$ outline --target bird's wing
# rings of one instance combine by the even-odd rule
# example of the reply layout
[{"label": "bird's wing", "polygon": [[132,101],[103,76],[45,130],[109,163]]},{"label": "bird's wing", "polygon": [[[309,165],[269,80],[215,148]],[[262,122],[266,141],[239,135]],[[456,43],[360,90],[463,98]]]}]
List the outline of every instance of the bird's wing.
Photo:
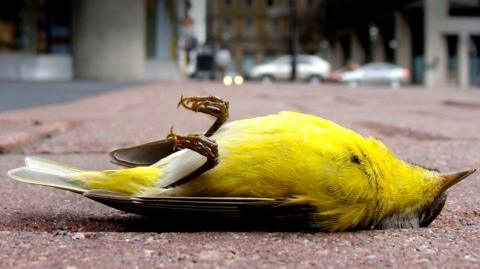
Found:
[{"label": "bird's wing", "polygon": [[111,161],[116,164],[128,167],[144,166],[148,166],[153,164],[157,162],[161,159],[175,152],[173,140],[169,139],[160,140],[136,146],[125,148],[116,149],[110,153]]},{"label": "bird's wing", "polygon": [[200,218],[208,220],[229,220],[258,221],[262,222],[271,221],[278,222],[278,221],[307,223],[311,220],[311,216],[315,209],[308,204],[289,203],[287,198],[283,199],[248,197],[133,197],[111,192],[100,190],[92,190],[82,194],[91,199],[111,207],[124,211],[141,215],[150,216],[158,216],[181,219],[191,219]]}]

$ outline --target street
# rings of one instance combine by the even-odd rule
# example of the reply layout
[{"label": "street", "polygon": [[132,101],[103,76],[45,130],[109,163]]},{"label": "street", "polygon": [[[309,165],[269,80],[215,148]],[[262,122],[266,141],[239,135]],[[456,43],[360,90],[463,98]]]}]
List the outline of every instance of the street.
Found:
[{"label": "street", "polygon": [[[440,216],[427,228],[360,231],[329,234],[309,231],[282,231],[272,227],[266,230],[235,230],[195,228],[195,224],[176,227],[170,227],[136,215],[124,213],[92,201],[80,195],[60,190],[15,182],[6,176],[7,170],[23,165],[23,158],[28,155],[39,156],[87,169],[110,169],[116,167],[109,162],[108,152],[114,148],[143,143],[165,137],[172,125],[179,134],[200,132],[210,125],[211,118],[175,107],[181,95],[216,95],[230,101],[230,120],[266,115],[284,110],[303,112],[329,119],[364,135],[379,138],[402,159],[445,172],[480,168],[480,91],[476,89],[429,89],[417,87],[390,88],[377,86],[349,88],[341,85],[273,84],[246,83],[241,86],[224,86],[218,82],[164,81],[139,85],[129,90],[111,91],[81,99],[77,90],[71,90],[78,97],[37,103],[34,108],[15,99],[0,104],[0,110],[22,109],[0,113],[0,220],[0,268],[226,268],[378,268],[391,267],[414,268],[477,268],[480,263],[480,172],[476,173],[450,190],[446,205]],[[157,221],[169,222],[168,216],[161,216]]]},{"label": "street", "polygon": [[121,90],[141,84],[140,82],[101,82],[89,81],[57,82],[53,81],[49,82],[30,82],[2,81],[0,84],[0,112],[3,111],[19,109],[29,107],[46,105],[72,101],[89,96],[115,90]]}]

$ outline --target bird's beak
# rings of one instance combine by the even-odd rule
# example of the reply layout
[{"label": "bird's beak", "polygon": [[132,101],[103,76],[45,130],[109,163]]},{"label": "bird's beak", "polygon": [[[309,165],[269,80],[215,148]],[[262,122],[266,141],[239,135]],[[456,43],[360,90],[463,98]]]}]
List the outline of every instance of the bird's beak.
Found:
[{"label": "bird's beak", "polygon": [[463,179],[474,173],[477,169],[472,169],[470,170],[464,171],[456,173],[448,174],[441,174],[440,177],[441,181],[441,186],[440,193],[442,193],[455,184],[459,182]]}]

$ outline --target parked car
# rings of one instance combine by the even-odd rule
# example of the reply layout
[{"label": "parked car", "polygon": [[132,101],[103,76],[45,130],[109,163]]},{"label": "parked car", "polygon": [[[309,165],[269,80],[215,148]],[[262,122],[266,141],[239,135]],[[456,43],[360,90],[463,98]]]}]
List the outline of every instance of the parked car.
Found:
[{"label": "parked car", "polygon": [[410,70],[402,68],[396,65],[389,63],[385,63],[377,62],[375,63],[370,63],[352,71],[346,71],[341,74],[341,82],[347,83],[351,86],[356,86],[360,84],[369,83],[386,83],[393,87],[398,87],[402,84],[407,83],[410,79],[411,74]]},{"label": "parked car", "polygon": [[336,70],[332,72],[331,73],[329,77],[328,76],[328,81],[333,82],[340,82],[342,81],[342,77],[345,72],[349,71],[349,70],[345,68],[341,68]]},{"label": "parked car", "polygon": [[[296,68],[297,70],[297,78],[301,80],[305,80],[311,83],[317,83],[328,78],[331,68],[328,62],[317,56],[309,55],[298,55]],[[269,63],[258,65],[252,68],[250,74],[250,78],[260,80],[264,82],[267,82],[275,80],[282,80],[289,79],[291,74],[291,55],[286,55],[278,58]]]}]

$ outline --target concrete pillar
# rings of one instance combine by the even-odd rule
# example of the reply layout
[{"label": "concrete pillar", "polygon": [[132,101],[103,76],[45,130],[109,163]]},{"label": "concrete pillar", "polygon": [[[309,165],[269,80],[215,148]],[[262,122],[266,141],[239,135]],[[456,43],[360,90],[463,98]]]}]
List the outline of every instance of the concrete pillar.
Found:
[{"label": "concrete pillar", "polygon": [[344,53],[339,41],[333,41],[331,47],[331,56],[332,60],[331,62],[332,66],[332,70],[335,70],[342,67],[344,64]]},{"label": "concrete pillar", "polygon": [[74,77],[82,79],[119,80],[129,80],[142,79],[144,75],[146,46],[145,45],[145,4],[143,0],[75,0],[73,4],[73,45]]},{"label": "concrete pillar", "polygon": [[191,1],[191,16],[193,20],[194,25],[193,26],[193,32],[199,43],[201,44],[205,43],[206,39],[206,34],[207,30],[206,23],[207,22],[206,13],[207,4],[206,0],[194,0],[196,1]]},{"label": "concrete pillar", "polygon": [[374,62],[385,62],[386,58],[385,46],[384,43],[383,36],[379,33],[376,40],[373,43],[373,49],[372,54],[373,52],[373,57],[372,57]]},{"label": "concrete pillar", "polygon": [[470,38],[467,32],[463,32],[458,36],[457,55],[457,71],[458,85],[463,88],[469,87],[469,46]]},{"label": "concrete pillar", "polygon": [[447,0],[424,0],[424,23],[425,31],[424,29],[425,37],[424,49],[425,55],[425,84],[430,87],[445,85],[447,80],[447,62],[448,58],[446,46],[446,41],[443,35],[442,30],[447,20]]},{"label": "concrete pillar", "polygon": [[[173,48],[174,33],[173,24],[169,16],[167,8],[166,0],[157,0],[156,13],[155,50],[155,58],[160,59],[171,59],[174,53]],[[183,1],[179,1],[178,3],[183,3]]]},{"label": "concrete pillar", "polygon": [[412,40],[410,28],[406,19],[399,11],[394,14],[395,22],[395,39],[397,43],[397,47],[395,49],[395,60],[396,64],[403,68],[412,69],[412,56],[413,58],[412,49]]},{"label": "concrete pillar", "polygon": [[361,44],[359,38],[355,35],[357,34],[352,34],[351,37],[351,58],[350,60],[361,65],[365,63],[365,53],[364,49]]},{"label": "concrete pillar", "polygon": [[33,53],[37,53],[37,18],[36,1],[31,1],[23,0],[22,3],[23,8],[20,13],[20,27],[21,31],[20,40],[19,39],[21,50],[24,52]]}]

